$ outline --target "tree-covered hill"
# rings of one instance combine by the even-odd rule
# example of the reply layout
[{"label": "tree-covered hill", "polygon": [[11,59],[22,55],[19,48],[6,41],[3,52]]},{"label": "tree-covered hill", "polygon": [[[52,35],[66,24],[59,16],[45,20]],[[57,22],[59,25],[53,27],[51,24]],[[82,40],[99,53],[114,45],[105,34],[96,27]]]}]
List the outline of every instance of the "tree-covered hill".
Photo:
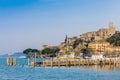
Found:
[{"label": "tree-covered hill", "polygon": [[111,45],[116,46],[120,46],[120,32],[118,32],[109,38],[107,40]]}]

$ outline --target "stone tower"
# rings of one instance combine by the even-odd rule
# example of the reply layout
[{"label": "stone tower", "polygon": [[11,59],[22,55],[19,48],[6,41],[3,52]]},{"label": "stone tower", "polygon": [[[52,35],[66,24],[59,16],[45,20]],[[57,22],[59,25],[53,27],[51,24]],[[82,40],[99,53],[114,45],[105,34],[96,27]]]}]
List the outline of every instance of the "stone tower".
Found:
[{"label": "stone tower", "polygon": [[114,34],[115,34],[116,31],[114,26],[113,23],[114,22],[110,22],[109,24],[108,35],[111,36]]},{"label": "stone tower", "polygon": [[109,25],[109,29],[112,29],[113,27],[113,22],[110,22]]}]

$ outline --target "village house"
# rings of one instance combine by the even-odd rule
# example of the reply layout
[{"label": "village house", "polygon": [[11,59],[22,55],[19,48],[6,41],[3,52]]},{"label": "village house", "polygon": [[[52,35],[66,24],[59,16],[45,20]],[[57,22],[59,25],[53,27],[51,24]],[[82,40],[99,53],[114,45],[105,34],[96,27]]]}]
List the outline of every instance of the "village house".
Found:
[{"label": "village house", "polygon": [[109,42],[97,41],[93,41],[95,42],[90,42],[88,46],[89,49],[91,49],[93,54],[99,54],[105,52],[106,50],[110,45],[110,43]]},{"label": "village house", "polygon": [[113,46],[109,44],[111,43],[107,42],[100,41],[97,41],[89,43],[88,48],[91,49],[93,55],[94,54],[99,54],[104,53],[105,55],[109,54],[108,55],[110,54],[112,55],[116,55],[120,54],[120,46]]}]

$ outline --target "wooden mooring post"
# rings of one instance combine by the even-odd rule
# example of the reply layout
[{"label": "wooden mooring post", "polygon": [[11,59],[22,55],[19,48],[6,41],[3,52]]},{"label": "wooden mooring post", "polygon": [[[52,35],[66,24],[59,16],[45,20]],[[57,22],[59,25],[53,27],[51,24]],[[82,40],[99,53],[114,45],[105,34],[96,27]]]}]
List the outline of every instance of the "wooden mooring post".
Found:
[{"label": "wooden mooring post", "polygon": [[9,66],[16,66],[16,58],[12,58],[8,57],[6,59],[6,65]]},{"label": "wooden mooring post", "polygon": [[43,57],[43,67],[45,67],[45,59]]},{"label": "wooden mooring post", "polygon": [[51,58],[51,67],[53,67],[53,58]]},{"label": "wooden mooring post", "polygon": [[16,58],[13,58],[13,66],[16,66]]},{"label": "wooden mooring post", "polygon": [[30,60],[30,56],[28,59],[28,65],[29,67],[31,63]]},{"label": "wooden mooring post", "polygon": [[28,66],[31,67],[29,66],[35,67],[36,65],[36,52],[34,55],[30,55],[28,58]]},{"label": "wooden mooring post", "polygon": [[60,67],[60,62],[62,61],[58,60],[57,63],[58,61],[58,67]]}]

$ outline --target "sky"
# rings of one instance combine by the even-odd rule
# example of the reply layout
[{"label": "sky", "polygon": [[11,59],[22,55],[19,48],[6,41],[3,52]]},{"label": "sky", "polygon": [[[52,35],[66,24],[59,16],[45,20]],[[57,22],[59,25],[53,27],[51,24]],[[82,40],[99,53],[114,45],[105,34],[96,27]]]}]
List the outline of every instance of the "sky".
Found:
[{"label": "sky", "polygon": [[112,21],[117,30],[120,30],[120,0],[0,0],[0,55],[5,54],[11,54],[17,52],[21,52],[26,49],[29,48],[37,49],[41,49],[42,45],[46,44],[49,45],[59,45],[61,41],[62,42],[64,41],[66,34],[70,37],[77,36],[78,38],[80,34],[91,31],[96,31],[100,28],[107,28],[110,21],[111,22]]}]

